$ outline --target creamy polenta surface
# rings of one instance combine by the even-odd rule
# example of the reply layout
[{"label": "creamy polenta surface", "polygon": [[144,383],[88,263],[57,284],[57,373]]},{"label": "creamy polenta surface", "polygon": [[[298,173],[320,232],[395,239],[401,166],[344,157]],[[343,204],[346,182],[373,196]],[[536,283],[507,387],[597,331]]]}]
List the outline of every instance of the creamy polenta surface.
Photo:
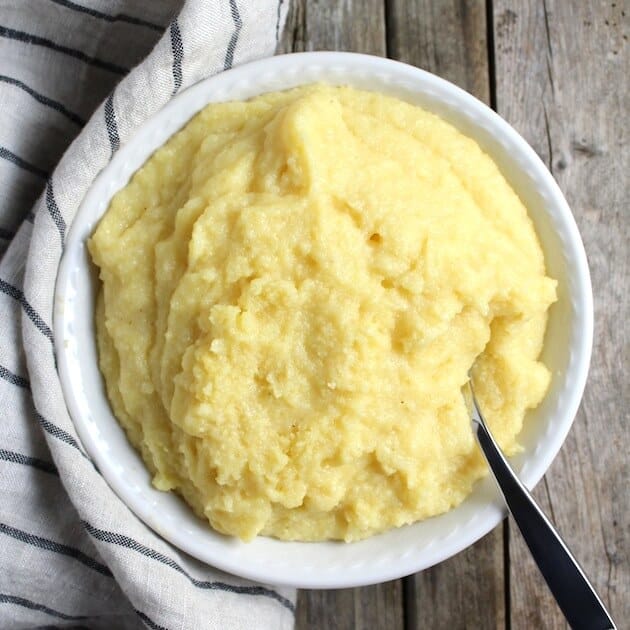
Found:
[{"label": "creamy polenta surface", "polygon": [[546,276],[542,251],[525,208],[491,159],[473,141],[433,114],[383,95],[318,84],[242,102],[209,105],[153,155],[114,198],[88,245],[102,282],[97,304],[97,334],[101,368],[114,412],[151,471],[156,488],[177,491],[215,530],[249,540],[258,534],[296,540],[357,539],[441,513],[460,503],[486,470],[473,438],[462,390],[472,365],[478,399],[502,448],[514,454],[526,410],[539,404],[549,384],[550,372],[539,362],[548,308],[555,299],[555,282]]}]

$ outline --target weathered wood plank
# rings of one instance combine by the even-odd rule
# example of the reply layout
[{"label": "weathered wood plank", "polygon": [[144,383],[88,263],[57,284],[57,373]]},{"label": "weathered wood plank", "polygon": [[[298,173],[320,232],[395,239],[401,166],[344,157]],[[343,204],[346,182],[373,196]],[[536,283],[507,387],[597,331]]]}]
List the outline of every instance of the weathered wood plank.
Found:
[{"label": "weathered wood plank", "polygon": [[[387,36],[389,56],[433,72],[457,84],[488,104],[491,100],[486,31],[485,1],[391,0],[387,5]],[[405,594],[407,627],[412,628],[502,628],[505,623],[505,600],[502,526],[470,548],[444,563],[406,579]]]},{"label": "weathered wood plank", "polygon": [[491,100],[486,31],[486,13],[485,0],[391,0],[387,4],[387,40],[389,57],[426,69],[462,87],[488,104]]},{"label": "weathered wood plank", "polygon": [[[627,279],[629,275],[630,209],[627,198],[629,163],[627,148],[630,139],[627,126],[630,97],[627,73],[630,62],[627,41],[628,3],[549,0],[494,0],[496,88],[497,110],[523,134],[551,169],[567,197],[579,225],[589,259],[594,289],[596,326],[593,359],[583,403],[568,440],[535,495],[560,530],[620,624],[630,619],[630,566],[629,549],[630,495],[628,491],[628,421],[630,372]],[[538,573],[515,526],[510,529],[511,628],[566,628],[566,623]]]},{"label": "weathered wood plank", "polygon": [[429,629],[480,628],[486,629],[504,628],[505,623],[502,527],[497,527],[494,531],[456,556],[434,567],[406,579],[405,592],[407,628]]},{"label": "weathered wood plank", "polygon": [[[312,50],[344,50],[384,55],[386,51],[384,7],[382,0],[346,0],[339,2],[327,0],[293,0],[289,12],[280,50],[286,52]],[[346,630],[354,629],[403,630],[402,579],[370,587],[330,591],[313,591],[303,590],[299,592],[296,619],[296,630],[320,628]]]},{"label": "weathered wood plank", "polygon": [[329,630],[349,630],[353,629],[364,630],[378,629],[387,630],[401,630],[404,626],[401,586],[402,580],[395,581],[368,587],[328,591],[299,591],[296,620],[296,630],[324,629]]},{"label": "weathered wood plank", "polygon": [[295,52],[319,50],[353,51],[385,56],[386,52],[385,29],[385,12],[383,0],[292,0],[280,50],[282,52]]}]

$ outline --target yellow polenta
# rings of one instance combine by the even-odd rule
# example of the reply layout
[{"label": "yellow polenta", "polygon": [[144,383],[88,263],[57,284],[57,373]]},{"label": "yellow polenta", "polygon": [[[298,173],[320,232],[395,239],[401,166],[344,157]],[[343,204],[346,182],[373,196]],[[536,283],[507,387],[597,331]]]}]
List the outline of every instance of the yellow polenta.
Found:
[{"label": "yellow polenta", "polygon": [[114,198],[88,245],[102,281],[97,310],[97,331],[101,368],[115,414],[153,473],[156,488],[176,491],[217,530],[247,540],[259,534],[297,540],[356,539],[444,512],[462,501],[486,470],[475,445],[461,391],[473,363],[479,400],[503,449],[513,454],[526,410],[541,402],[551,375],[539,361],[548,308],[555,299],[555,282],[546,276],[543,256],[527,211],[491,159],[476,144],[441,119],[414,106],[375,93],[318,85],[267,95],[249,101],[209,105],[153,155]]}]

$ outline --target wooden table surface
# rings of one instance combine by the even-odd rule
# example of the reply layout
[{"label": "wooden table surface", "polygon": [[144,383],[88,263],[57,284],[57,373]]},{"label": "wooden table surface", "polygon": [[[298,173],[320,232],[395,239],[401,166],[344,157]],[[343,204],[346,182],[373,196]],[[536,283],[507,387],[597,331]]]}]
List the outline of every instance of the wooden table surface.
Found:
[{"label": "wooden table surface", "polygon": [[[589,258],[595,298],[595,338],[590,373],[581,408],[564,447],[534,493],[584,567],[622,629],[630,624],[630,501],[627,424],[630,406],[628,246],[630,242],[630,209],[627,198],[629,164],[628,134],[629,88],[628,19],[630,3],[587,0],[292,0],[282,44],[282,51],[325,50],[356,51],[398,59],[430,71],[457,84],[490,105],[525,137],[552,171],[574,212]],[[538,573],[513,522],[506,521],[478,543],[435,568],[395,581],[364,588],[299,592],[296,629],[364,628],[393,630],[423,628],[566,628],[566,623]]]}]

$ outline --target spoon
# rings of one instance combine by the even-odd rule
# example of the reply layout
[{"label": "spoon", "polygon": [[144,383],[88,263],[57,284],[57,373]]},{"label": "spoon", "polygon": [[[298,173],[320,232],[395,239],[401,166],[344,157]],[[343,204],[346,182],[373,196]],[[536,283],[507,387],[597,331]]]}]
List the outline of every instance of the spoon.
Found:
[{"label": "spoon", "polygon": [[613,620],[580,566],[556,530],[537,504],[532,496],[513,471],[489,430],[477,403],[470,379],[469,386],[472,403],[472,416],[473,430],[483,453],[505,500],[506,504],[521,532],[530,551],[558,604],[573,630],[617,630]]}]

